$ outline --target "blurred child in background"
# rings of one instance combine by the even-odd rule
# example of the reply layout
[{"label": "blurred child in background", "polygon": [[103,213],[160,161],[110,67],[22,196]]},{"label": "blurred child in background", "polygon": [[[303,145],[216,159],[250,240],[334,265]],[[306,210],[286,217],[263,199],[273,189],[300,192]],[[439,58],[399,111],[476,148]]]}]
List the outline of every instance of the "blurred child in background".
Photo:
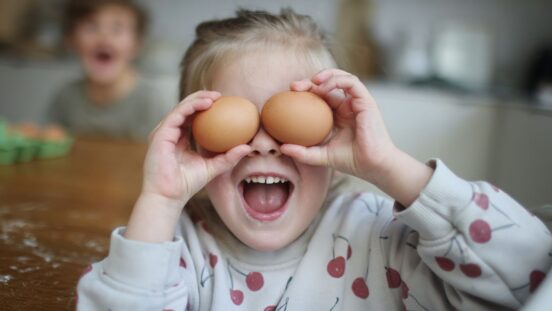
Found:
[{"label": "blurred child in background", "polygon": [[72,50],[76,52],[80,60],[84,73],[83,77],[67,85],[60,90],[49,108],[48,115],[49,121],[57,123],[78,134],[90,136],[105,136],[126,139],[143,140],[161,119],[164,113],[155,88],[142,79],[132,63],[138,52],[144,36],[146,27],[146,16],[143,10],[131,0],[68,0],[65,11],[64,29],[66,39]]}]

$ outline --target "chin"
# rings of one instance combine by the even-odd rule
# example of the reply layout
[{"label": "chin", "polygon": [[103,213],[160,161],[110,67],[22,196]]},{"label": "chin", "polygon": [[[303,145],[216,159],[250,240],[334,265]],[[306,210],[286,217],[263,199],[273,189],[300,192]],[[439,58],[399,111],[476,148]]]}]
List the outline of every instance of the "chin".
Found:
[{"label": "chin", "polygon": [[238,238],[243,243],[249,247],[258,251],[267,252],[277,251],[291,244],[294,239],[289,239],[282,235],[276,236],[272,233],[269,234],[265,233],[260,234],[252,234],[251,236],[243,237],[238,236]]},{"label": "chin", "polygon": [[89,70],[88,72],[88,76],[90,80],[96,83],[101,84],[106,84],[113,83],[120,76],[119,72],[112,71],[108,72],[98,72],[93,70]]}]

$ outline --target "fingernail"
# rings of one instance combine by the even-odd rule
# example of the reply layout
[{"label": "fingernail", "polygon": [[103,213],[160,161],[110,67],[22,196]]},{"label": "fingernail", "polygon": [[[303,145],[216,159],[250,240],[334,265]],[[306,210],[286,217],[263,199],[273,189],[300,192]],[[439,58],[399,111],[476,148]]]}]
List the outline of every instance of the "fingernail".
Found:
[{"label": "fingernail", "polygon": [[313,79],[315,79],[319,81],[329,73],[328,71],[324,71],[320,72],[313,77]]}]

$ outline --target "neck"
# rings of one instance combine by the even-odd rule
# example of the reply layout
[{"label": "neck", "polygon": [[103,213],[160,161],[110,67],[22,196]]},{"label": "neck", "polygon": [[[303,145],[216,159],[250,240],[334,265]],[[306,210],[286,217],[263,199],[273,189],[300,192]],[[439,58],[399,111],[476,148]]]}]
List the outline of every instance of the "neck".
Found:
[{"label": "neck", "polygon": [[130,68],[121,73],[114,81],[108,82],[99,82],[89,79],[86,82],[86,86],[87,94],[93,103],[99,105],[107,105],[128,94],[132,90],[136,83],[137,77],[135,70]]}]

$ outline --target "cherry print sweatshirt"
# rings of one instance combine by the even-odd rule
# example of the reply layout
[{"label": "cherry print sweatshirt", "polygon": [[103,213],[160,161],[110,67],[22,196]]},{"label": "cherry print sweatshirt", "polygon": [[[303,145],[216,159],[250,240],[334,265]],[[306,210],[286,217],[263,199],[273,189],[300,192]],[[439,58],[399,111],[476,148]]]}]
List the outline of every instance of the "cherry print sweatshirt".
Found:
[{"label": "cherry print sweatshirt", "polygon": [[155,244],[128,240],[123,237],[124,227],[113,231],[108,258],[87,268],[78,285],[78,310],[267,310],[279,311],[290,310],[501,310],[518,309],[537,288],[552,264],[552,236],[543,223],[502,191],[485,182],[466,182],[455,175],[439,160],[430,163],[436,168],[431,180],[414,203],[401,212],[392,201],[366,193],[341,195],[332,200],[305,232],[289,246],[274,252],[257,252],[232,238],[216,241],[200,223],[194,225],[186,214],[182,214],[181,227],[173,241]]}]

